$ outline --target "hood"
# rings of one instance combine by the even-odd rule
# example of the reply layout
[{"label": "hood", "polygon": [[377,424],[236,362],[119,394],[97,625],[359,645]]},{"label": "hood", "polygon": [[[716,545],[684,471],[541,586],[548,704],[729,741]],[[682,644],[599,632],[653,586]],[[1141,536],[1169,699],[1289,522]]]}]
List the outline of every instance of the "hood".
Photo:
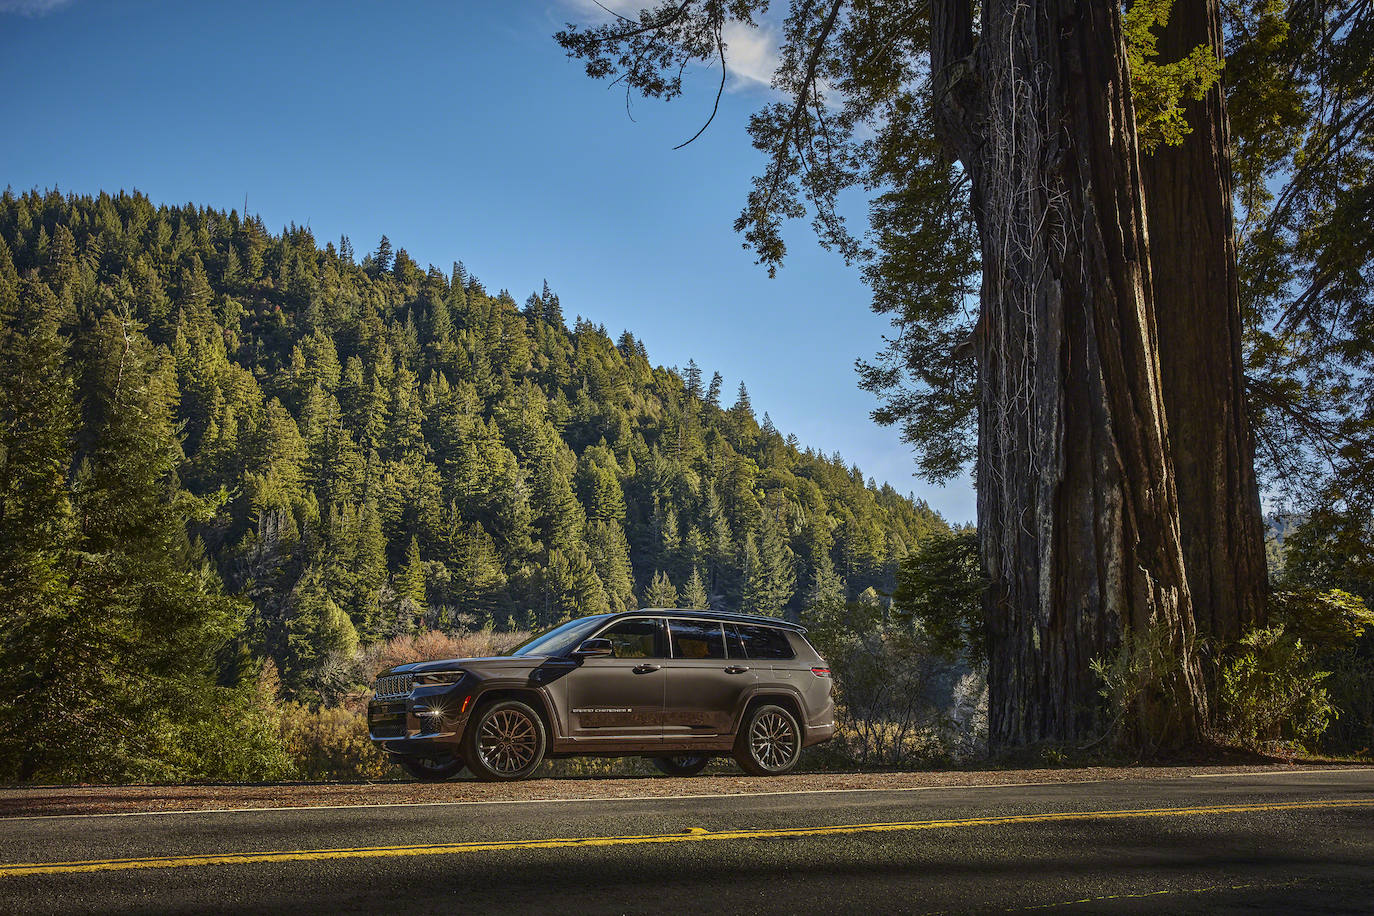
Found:
[{"label": "hood", "polygon": [[451,670],[455,668],[480,667],[484,668],[511,667],[536,667],[546,660],[547,656],[538,655],[534,656],[514,656],[447,659],[409,663],[395,666],[383,673],[388,674],[419,673]]}]

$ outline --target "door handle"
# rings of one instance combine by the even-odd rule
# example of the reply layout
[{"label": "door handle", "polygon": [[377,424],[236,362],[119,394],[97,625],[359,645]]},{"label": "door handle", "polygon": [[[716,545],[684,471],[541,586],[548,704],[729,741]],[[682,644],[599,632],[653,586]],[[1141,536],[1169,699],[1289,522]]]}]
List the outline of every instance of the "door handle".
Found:
[{"label": "door handle", "polygon": [[632,669],[633,673],[640,674],[644,674],[653,672],[659,670],[660,666],[656,664],[645,663],[637,666]]},{"label": "door handle", "polygon": [[747,672],[750,669],[746,666],[729,666],[723,669],[726,673],[733,674],[739,674]]}]

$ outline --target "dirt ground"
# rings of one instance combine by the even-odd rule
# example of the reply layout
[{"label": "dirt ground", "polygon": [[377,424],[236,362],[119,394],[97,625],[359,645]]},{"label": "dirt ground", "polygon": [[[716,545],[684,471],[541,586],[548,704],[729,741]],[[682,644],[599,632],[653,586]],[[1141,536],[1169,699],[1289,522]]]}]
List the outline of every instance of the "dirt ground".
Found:
[{"label": "dirt ground", "polygon": [[378,805],[716,795],[860,789],[892,789],[1048,783],[1171,779],[1201,774],[1280,772],[1338,767],[1348,768],[1352,765],[1299,763],[1198,767],[1117,767],[864,773],[812,772],[772,778],[753,778],[724,769],[692,778],[641,777],[581,778],[546,778],[500,785],[460,779],[434,785],[411,782],[235,784],[156,786],[47,786],[0,789],[0,818],[85,814],[122,814],[159,811],[195,811],[232,809]]}]

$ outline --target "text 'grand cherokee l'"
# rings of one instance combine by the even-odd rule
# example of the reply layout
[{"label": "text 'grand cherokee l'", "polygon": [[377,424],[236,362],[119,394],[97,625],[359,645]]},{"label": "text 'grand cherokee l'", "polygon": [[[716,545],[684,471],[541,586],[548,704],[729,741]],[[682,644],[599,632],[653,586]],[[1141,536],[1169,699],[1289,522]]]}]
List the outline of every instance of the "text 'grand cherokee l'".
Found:
[{"label": "text 'grand cherokee l'", "polygon": [[504,657],[434,661],[396,666],[378,677],[369,710],[370,737],[417,779],[445,780],[467,766],[479,779],[510,780],[529,777],[546,757],[597,756],[645,756],[670,775],[692,775],[703,769],[711,757],[730,753],[745,771],[755,775],[783,774],[795,765],[804,747],[829,740],[834,734],[833,690],[829,667],[806,640],[803,627],[772,618],[686,610],[652,609],[579,618],[539,635]]}]

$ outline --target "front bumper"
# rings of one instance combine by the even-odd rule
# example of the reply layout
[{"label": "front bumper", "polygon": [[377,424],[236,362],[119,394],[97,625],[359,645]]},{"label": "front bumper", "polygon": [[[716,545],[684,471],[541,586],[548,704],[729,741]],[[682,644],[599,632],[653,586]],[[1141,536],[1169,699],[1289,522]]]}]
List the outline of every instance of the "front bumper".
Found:
[{"label": "front bumper", "polygon": [[393,754],[416,755],[439,752],[454,753],[460,741],[467,722],[471,694],[460,685],[417,688],[407,697],[374,698],[368,705],[369,736],[376,745]]}]

